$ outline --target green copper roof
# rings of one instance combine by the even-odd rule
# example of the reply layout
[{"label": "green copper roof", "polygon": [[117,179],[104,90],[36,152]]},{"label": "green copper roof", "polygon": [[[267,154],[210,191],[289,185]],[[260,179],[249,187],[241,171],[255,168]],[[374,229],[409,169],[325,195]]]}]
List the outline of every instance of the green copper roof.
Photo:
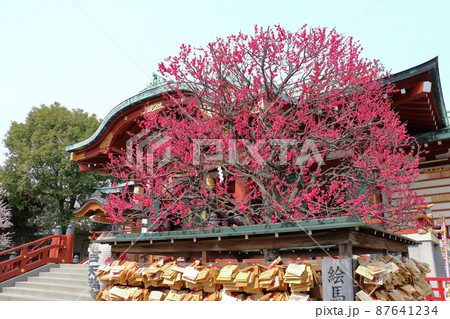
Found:
[{"label": "green copper roof", "polygon": [[428,143],[437,141],[441,140],[450,139],[450,127],[447,127],[433,131],[419,134],[416,134],[415,136],[420,144]]},{"label": "green copper roof", "polygon": [[[171,93],[175,90],[170,86],[166,80],[154,74],[154,79],[146,88],[136,95],[129,98],[119,104],[109,112],[98,128],[91,137],[85,140],[71,145],[66,146],[66,151],[69,152],[77,151],[85,148],[93,144],[99,140],[112,122],[118,117],[126,111],[130,109],[134,106],[147,100],[153,99],[162,96],[163,93]],[[182,90],[188,90],[186,86],[181,86]]]},{"label": "green copper roof", "polygon": [[116,193],[119,191],[124,189],[127,185],[130,186],[134,186],[136,182],[132,181],[128,181],[117,185],[115,187],[111,186],[100,187],[94,188],[94,189],[99,191],[100,193],[107,194]]},{"label": "green copper roof", "polygon": [[358,217],[336,217],[334,218],[328,218],[303,221],[296,223],[287,223],[267,224],[233,227],[220,227],[204,229],[184,230],[176,231],[154,232],[127,234],[117,234],[114,238],[110,238],[102,240],[98,240],[95,242],[132,242],[153,240],[153,241],[177,239],[208,238],[237,236],[270,234],[292,232],[312,231],[343,228],[361,227],[370,228],[389,235],[397,237],[403,237],[397,234],[383,230],[379,228],[360,221]]}]

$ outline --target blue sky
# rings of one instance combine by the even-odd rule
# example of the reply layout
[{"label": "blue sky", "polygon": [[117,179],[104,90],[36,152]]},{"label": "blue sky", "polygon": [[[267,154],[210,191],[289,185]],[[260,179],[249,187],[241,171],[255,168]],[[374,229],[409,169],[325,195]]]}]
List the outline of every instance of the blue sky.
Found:
[{"label": "blue sky", "polygon": [[[57,101],[68,108],[80,108],[103,119],[111,109],[125,99],[137,93],[149,83],[158,63],[168,56],[176,54],[182,43],[200,46],[214,40],[240,31],[251,32],[255,24],[262,26],[280,24],[290,30],[298,30],[304,23],[311,26],[334,27],[340,32],[359,40],[364,48],[365,57],[380,59],[393,73],[409,68],[438,56],[441,80],[445,100],[450,108],[450,17],[450,0],[414,1],[399,0],[317,1],[290,0],[265,1],[261,0],[191,1],[173,0],[169,1],[61,0],[19,1],[3,1],[0,13],[0,67],[0,137],[2,141],[12,121],[23,122],[32,107]],[[0,164],[4,162],[6,149],[1,142],[0,151]]]}]

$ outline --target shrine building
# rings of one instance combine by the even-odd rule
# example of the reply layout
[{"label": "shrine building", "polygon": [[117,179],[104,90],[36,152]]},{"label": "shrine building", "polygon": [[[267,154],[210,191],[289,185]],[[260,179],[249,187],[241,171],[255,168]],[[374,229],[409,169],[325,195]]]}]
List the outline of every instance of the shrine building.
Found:
[{"label": "shrine building", "polygon": [[[431,227],[438,228],[441,221],[450,219],[450,128],[442,92],[439,74],[438,61],[437,57],[424,63],[393,75],[382,80],[386,83],[393,83],[398,91],[392,98],[392,107],[399,115],[400,120],[405,123],[409,133],[416,138],[422,149],[426,151],[422,156],[419,163],[420,176],[412,187],[419,195],[423,195],[429,208],[429,215],[417,217],[427,221]],[[92,136],[85,140],[66,147],[71,160],[79,164],[80,171],[99,171],[104,170],[109,161],[109,154],[125,155],[126,143],[131,134],[138,134],[141,129],[136,121],[143,118],[144,114],[157,111],[163,108],[164,94],[173,94],[166,81],[154,75],[154,81],[138,94],[127,99],[112,109]],[[81,208],[74,212],[75,216],[89,218],[95,222],[109,224],[111,223],[104,208],[106,196],[113,190],[106,188],[98,190]],[[235,190],[237,196],[241,196],[242,188],[237,183]],[[139,192],[140,187],[136,186],[134,191]],[[417,232],[416,229],[408,232]]]}]

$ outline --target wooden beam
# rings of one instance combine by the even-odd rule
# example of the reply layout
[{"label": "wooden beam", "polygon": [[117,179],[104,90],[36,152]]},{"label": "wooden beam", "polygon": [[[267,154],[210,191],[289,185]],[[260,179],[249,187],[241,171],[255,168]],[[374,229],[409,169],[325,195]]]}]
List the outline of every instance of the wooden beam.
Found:
[{"label": "wooden beam", "polygon": [[402,105],[405,106],[409,108],[411,107],[412,108],[423,106],[427,106],[428,108],[428,101],[426,99],[422,99],[422,100],[408,102]]},{"label": "wooden beam", "polygon": [[396,241],[385,236],[384,239],[380,238],[376,236],[360,232],[351,232],[349,235],[350,242],[356,247],[372,249],[376,247],[381,250],[381,251],[385,249],[392,252],[399,252],[408,251],[408,245],[403,242]]},{"label": "wooden beam", "polygon": [[450,164],[450,159],[442,159],[444,160],[440,160],[437,162],[430,161],[419,163],[419,167],[422,168],[433,167],[437,165],[435,164],[443,165]]},{"label": "wooden beam", "polygon": [[[339,257],[339,248],[331,248],[324,251],[320,249],[311,250],[284,250],[279,252],[280,257],[285,258],[309,258],[329,256],[334,257]],[[231,253],[227,252],[220,252],[216,251],[214,252],[207,252],[207,256],[208,260],[213,259],[223,259],[238,258],[236,252]],[[368,254],[379,254],[383,253],[383,249],[378,249],[374,247],[368,248],[353,247],[351,252],[355,255]],[[160,255],[178,257],[202,258],[202,252],[192,252],[174,253],[167,252],[158,254]],[[239,258],[244,259],[263,259],[263,254],[259,250],[254,250],[241,255]],[[112,251],[118,258],[119,254],[125,251],[126,247],[120,247],[112,246]],[[145,254],[149,254],[147,249],[143,249],[138,253]],[[402,252],[402,254],[407,254],[407,252]]]},{"label": "wooden beam", "polygon": [[222,237],[220,241],[216,239],[202,239],[198,238],[194,246],[192,239],[188,240],[178,240],[172,244],[170,241],[155,241],[151,244],[148,242],[137,242],[132,247],[127,243],[118,243],[117,249],[133,253],[161,254],[170,253],[178,253],[182,255],[185,252],[201,252],[205,250],[209,252],[216,251],[240,251],[260,249],[276,249],[294,247],[308,247],[320,245],[339,245],[337,244],[348,242],[348,232],[343,231],[332,232],[328,231],[314,233],[313,240],[303,232],[292,234],[279,234],[279,238],[274,238],[273,235],[269,236],[253,236],[251,240],[242,240],[242,238],[228,237]]},{"label": "wooden beam", "polygon": [[431,114],[431,111],[428,104],[419,106],[412,106],[409,104],[402,104],[404,105],[400,105],[393,107],[393,110],[397,112],[401,115],[402,114],[408,113],[421,114]]},{"label": "wooden beam", "polygon": [[434,125],[435,121],[436,122],[431,116],[427,116],[413,115],[414,116],[409,115],[405,115],[400,113],[399,115],[401,120],[404,121],[414,122],[414,125],[417,121],[418,122],[426,124],[430,124]]},{"label": "wooden beam", "polygon": [[339,245],[339,258],[343,259],[344,258],[352,258],[353,253],[352,250],[352,244],[350,243],[343,243]]},{"label": "wooden beam", "polygon": [[406,121],[407,128],[412,131],[417,132],[418,130],[422,132],[430,131],[431,130],[435,129],[437,125],[433,124],[435,123],[428,122],[428,123],[409,120],[410,121]]},{"label": "wooden beam", "polygon": [[398,112],[398,116],[402,119],[413,119],[420,118],[433,119],[433,117],[430,110],[427,111],[429,112],[422,112],[424,113],[416,112]]},{"label": "wooden beam", "polygon": [[405,94],[397,96],[393,103],[394,108],[397,105],[406,103],[419,99],[423,97],[431,92],[431,82],[427,81],[417,83],[407,94]]},{"label": "wooden beam", "polygon": [[[333,230],[315,230],[312,238],[303,232],[287,233],[279,233],[279,237],[274,237],[274,234],[260,235],[252,235],[250,240],[243,240],[242,236],[232,237],[223,237],[219,241],[217,237],[209,238],[197,238],[197,242],[193,245],[192,238],[187,239],[167,240],[162,241],[158,240],[136,242],[132,245],[128,242],[113,243],[112,252],[117,253],[122,253],[155,255],[200,258],[204,261],[214,258],[253,259],[262,259],[261,249],[279,249],[284,248],[279,254],[284,258],[290,258],[328,256],[344,258],[348,258],[355,254],[375,253],[392,252],[408,252],[408,241],[395,240],[395,235],[381,237],[369,232],[370,231],[361,227],[357,230],[341,229]],[[324,250],[319,247],[325,245],[333,247]],[[302,247],[316,247],[309,249],[298,249]]]},{"label": "wooden beam", "polygon": [[113,153],[116,153],[122,155],[126,155],[126,151],[125,151],[121,148],[115,146],[111,146],[110,149]]}]

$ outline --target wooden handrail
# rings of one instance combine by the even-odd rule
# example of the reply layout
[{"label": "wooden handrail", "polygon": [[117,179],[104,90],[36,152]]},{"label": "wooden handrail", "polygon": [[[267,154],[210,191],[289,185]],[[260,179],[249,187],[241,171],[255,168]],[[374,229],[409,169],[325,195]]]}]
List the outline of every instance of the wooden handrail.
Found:
[{"label": "wooden handrail", "polygon": [[53,235],[33,241],[7,250],[0,252],[0,257],[16,251],[20,249],[21,250],[25,248],[27,248],[34,245],[38,245],[44,243],[48,240],[52,238],[61,238],[65,236],[63,235]]},{"label": "wooden handrail", "polygon": [[53,235],[25,244],[0,252],[0,257],[16,252],[19,252],[19,256],[0,262],[0,282],[8,279],[49,263],[72,263],[73,245],[73,234],[67,234],[65,235]]}]

